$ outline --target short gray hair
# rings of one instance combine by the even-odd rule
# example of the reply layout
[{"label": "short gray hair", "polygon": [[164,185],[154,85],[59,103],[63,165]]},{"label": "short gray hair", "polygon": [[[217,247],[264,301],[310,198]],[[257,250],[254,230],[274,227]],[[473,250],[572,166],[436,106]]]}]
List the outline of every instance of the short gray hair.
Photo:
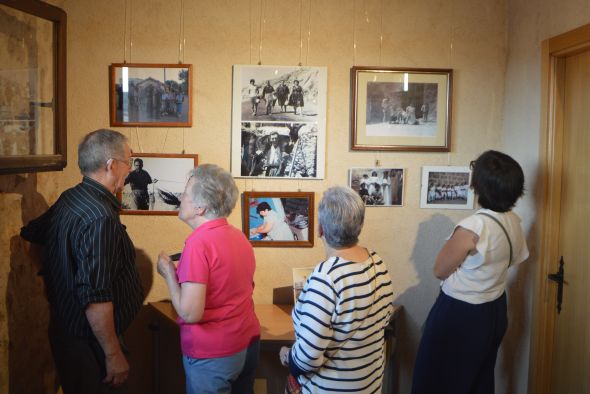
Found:
[{"label": "short gray hair", "polygon": [[109,129],[99,129],[88,134],[83,138],[78,147],[78,165],[83,175],[91,174],[104,167],[107,161],[112,158],[124,161],[125,157],[124,145],[127,141],[127,137],[116,131]]},{"label": "short gray hair", "polygon": [[210,219],[226,217],[230,215],[237,202],[239,191],[232,176],[229,172],[218,166],[213,164],[202,164],[195,168],[190,172],[190,176],[196,178],[191,190],[189,190],[190,196],[194,204],[198,207],[206,208],[205,217]]},{"label": "short gray hair", "polygon": [[329,246],[336,248],[341,248],[353,246],[358,243],[358,237],[363,227],[365,210],[365,206],[361,198],[355,191],[348,187],[340,186],[334,186],[325,191],[319,204],[318,213],[318,217],[319,223],[323,231],[325,240]]}]

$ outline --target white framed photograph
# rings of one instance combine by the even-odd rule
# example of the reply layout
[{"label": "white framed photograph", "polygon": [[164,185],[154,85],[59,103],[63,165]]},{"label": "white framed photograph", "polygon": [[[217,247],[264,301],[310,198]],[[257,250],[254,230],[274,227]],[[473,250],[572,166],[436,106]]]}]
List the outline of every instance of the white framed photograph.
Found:
[{"label": "white framed photograph", "polygon": [[470,178],[471,172],[468,166],[426,166],[422,168],[421,199],[420,208],[445,209],[453,209],[468,210],[473,209],[474,203],[474,194],[470,187]]},{"label": "white framed photograph", "polygon": [[349,186],[358,193],[365,203],[366,206],[402,206],[404,193],[404,168],[387,168],[375,167],[373,168],[353,168],[349,169]]},{"label": "white framed photograph", "polygon": [[325,67],[235,65],[233,71],[231,172],[234,177],[324,179],[326,113],[327,71]]}]

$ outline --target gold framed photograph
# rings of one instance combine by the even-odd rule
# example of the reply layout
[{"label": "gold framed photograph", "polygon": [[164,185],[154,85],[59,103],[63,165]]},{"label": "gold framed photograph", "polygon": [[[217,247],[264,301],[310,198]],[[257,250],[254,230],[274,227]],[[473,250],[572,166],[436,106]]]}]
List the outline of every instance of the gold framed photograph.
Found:
[{"label": "gold framed photograph", "polygon": [[450,151],[451,138],[451,121],[452,69],[423,69],[368,67],[355,66],[351,70],[352,97],[351,126],[351,149],[365,151]]}]

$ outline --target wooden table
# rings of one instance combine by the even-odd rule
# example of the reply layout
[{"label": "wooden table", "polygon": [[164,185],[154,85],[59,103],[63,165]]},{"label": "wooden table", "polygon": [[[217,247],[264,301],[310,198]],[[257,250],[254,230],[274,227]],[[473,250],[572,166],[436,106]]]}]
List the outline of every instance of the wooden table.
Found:
[{"label": "wooden table", "polygon": [[[255,304],[255,311],[261,326],[261,352],[257,370],[257,378],[266,379],[267,394],[283,393],[288,369],[280,364],[278,355],[281,346],[291,346],[294,340],[293,324],[291,318],[292,305]],[[150,326],[154,333],[154,393],[184,393],[184,375],[181,359],[179,331],[176,321],[177,315],[170,301],[162,301],[148,304],[154,309],[154,321]],[[383,393],[395,393],[394,370],[395,336],[395,321],[401,307],[395,306],[393,317],[385,333],[386,341],[386,367],[384,380]]]},{"label": "wooden table", "polygon": [[[282,393],[284,389],[288,368],[282,366],[279,361],[279,351],[281,346],[291,346],[294,340],[293,324],[291,318],[291,305],[255,304],[255,312],[259,320],[261,328],[261,350],[259,362],[257,368],[257,378],[262,378],[266,380],[267,393]],[[154,309],[154,321],[151,326],[154,333],[154,393],[184,393],[184,376],[181,357],[178,325],[176,321],[177,315],[170,301],[162,301],[148,304]]]}]

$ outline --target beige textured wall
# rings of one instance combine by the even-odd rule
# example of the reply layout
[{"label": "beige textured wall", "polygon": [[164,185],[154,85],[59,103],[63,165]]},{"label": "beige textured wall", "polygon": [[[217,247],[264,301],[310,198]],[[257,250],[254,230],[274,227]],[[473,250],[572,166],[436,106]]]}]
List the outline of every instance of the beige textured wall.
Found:
[{"label": "beige textured wall", "polygon": [[[508,60],[506,72],[506,92],[502,146],[504,150],[515,157],[523,166],[527,183],[527,193],[516,209],[521,216],[529,235],[528,239],[531,250],[531,257],[528,262],[511,275],[509,298],[522,300],[522,304],[512,310],[510,333],[512,337],[531,332],[534,278],[538,252],[537,238],[540,231],[537,215],[543,197],[541,179],[543,169],[539,165],[539,150],[543,137],[540,133],[541,51],[541,41],[590,23],[590,2],[583,0],[510,0],[508,11]],[[514,366],[511,377],[500,382],[496,392],[517,393],[526,392],[530,344],[526,341],[505,343],[505,354],[500,354],[500,361],[510,359]],[[500,362],[499,369],[504,369],[504,365]],[[533,363],[538,360],[529,360]]]},{"label": "beige textured wall", "polygon": [[[407,169],[404,208],[369,208],[361,243],[378,251],[386,261],[394,281],[397,302],[406,308],[399,321],[400,393],[408,393],[416,346],[422,324],[439,288],[430,271],[435,256],[454,223],[471,212],[419,209],[420,170],[423,165],[464,165],[486,148],[500,148],[503,136],[509,146],[511,135],[520,133],[519,128],[502,135],[507,44],[506,2],[474,0],[395,2],[375,0],[356,1],[350,0],[302,1],[299,15],[299,2],[221,0],[212,2],[184,0],[185,38],[184,62],[194,65],[193,128],[118,128],[129,137],[134,151],[172,153],[184,151],[198,153],[200,162],[210,162],[229,168],[232,64],[257,64],[260,50],[262,64],[299,64],[328,66],[326,177],[324,181],[236,180],[241,190],[316,191],[318,200],[326,186],[346,183],[348,167],[373,166],[378,159],[383,166],[401,166]],[[76,165],[76,145],[84,133],[108,125],[108,64],[115,62],[177,63],[181,1],[145,0],[59,0],[68,15],[68,143],[69,165],[63,173],[0,177],[0,212],[2,219],[0,246],[0,336],[0,364],[16,366],[30,358],[8,326],[21,323],[20,312],[8,307],[10,282],[16,273],[25,271],[18,284],[34,286],[36,282],[21,252],[12,253],[20,226],[55,201],[60,192],[80,180]],[[355,65],[454,68],[452,153],[419,153],[349,152],[350,66]],[[271,303],[273,288],[290,285],[291,267],[316,264],[324,254],[318,238],[313,249],[257,248],[256,302]],[[137,247],[143,251],[145,264],[153,264],[158,251],[179,252],[190,229],[174,217],[152,216],[126,216],[122,219]],[[526,369],[509,364],[498,373],[500,382],[526,381]],[[155,275],[147,301],[168,297],[163,282]],[[515,332],[510,344],[528,343],[528,330]],[[6,392],[9,379],[6,369],[0,369],[0,392]],[[28,329],[37,334],[33,347],[43,348],[39,327]],[[241,219],[237,209],[229,220],[239,228]],[[528,70],[536,66],[531,58],[521,66]],[[42,300],[35,299],[34,308],[43,310]],[[531,164],[537,161],[534,151],[527,158]],[[525,42],[538,46],[533,34]],[[28,194],[35,196],[37,203],[26,202]],[[304,46],[299,51],[300,27]],[[10,378],[11,390],[19,385]]]}]

